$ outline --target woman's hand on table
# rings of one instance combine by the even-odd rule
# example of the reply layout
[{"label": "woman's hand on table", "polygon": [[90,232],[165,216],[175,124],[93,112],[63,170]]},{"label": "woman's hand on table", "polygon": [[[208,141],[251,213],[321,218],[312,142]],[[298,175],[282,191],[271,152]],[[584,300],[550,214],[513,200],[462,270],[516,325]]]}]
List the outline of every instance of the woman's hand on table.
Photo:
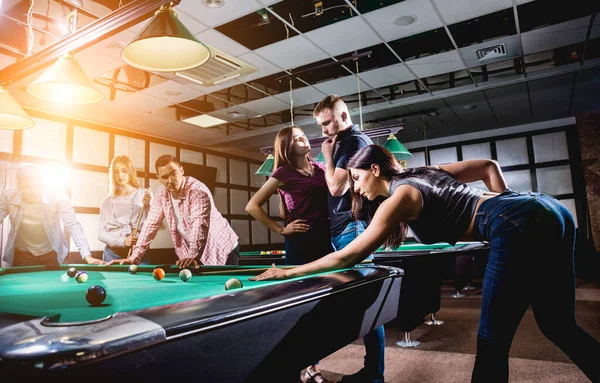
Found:
[{"label": "woman's hand on table", "polygon": [[90,255],[89,255],[85,257],[84,260],[87,264],[94,264],[98,265],[101,264],[105,264],[106,262],[102,260],[98,259],[95,258]]},{"label": "woman's hand on table", "polygon": [[131,259],[127,258],[123,258],[125,259],[112,260],[105,264],[106,266],[110,266],[114,264],[120,264],[118,265],[129,264],[134,264],[134,263]]},{"label": "woman's hand on table", "polygon": [[254,281],[269,280],[273,280],[284,279],[288,278],[287,271],[276,267],[273,263],[271,267],[264,272],[259,275],[255,276],[256,277],[249,278],[249,280]]}]

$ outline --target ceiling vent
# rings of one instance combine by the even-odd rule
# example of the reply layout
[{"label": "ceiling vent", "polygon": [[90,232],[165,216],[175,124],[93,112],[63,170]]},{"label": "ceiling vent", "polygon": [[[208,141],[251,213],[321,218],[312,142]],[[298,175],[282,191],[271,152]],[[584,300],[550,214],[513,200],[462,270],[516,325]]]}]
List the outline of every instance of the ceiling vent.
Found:
[{"label": "ceiling vent", "polygon": [[203,86],[210,86],[217,85],[223,82],[252,73],[259,69],[240,60],[227,55],[210,46],[207,46],[211,53],[209,60],[205,63],[197,67],[176,73],[176,75]]},{"label": "ceiling vent", "polygon": [[491,60],[508,55],[505,44],[501,44],[493,46],[484,48],[476,51],[477,58],[481,61]]}]

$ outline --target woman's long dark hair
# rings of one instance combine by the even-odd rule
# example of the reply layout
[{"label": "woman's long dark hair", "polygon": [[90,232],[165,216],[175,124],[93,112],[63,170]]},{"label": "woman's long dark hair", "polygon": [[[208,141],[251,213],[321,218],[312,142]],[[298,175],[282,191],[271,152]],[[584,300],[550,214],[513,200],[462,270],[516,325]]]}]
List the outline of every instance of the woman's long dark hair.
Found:
[{"label": "woman's long dark hair", "polygon": [[[350,189],[352,197],[352,212],[355,220],[363,220],[369,223],[372,219],[378,207],[387,198],[378,196],[375,200],[371,201],[354,192],[354,182],[350,170],[351,168],[355,169],[370,170],[372,164],[377,164],[380,169],[380,174],[390,179],[390,180],[403,173],[402,167],[390,152],[386,149],[377,145],[369,145],[359,150],[349,161],[347,165],[350,182]],[[398,248],[404,240],[408,229],[408,225],[404,223],[400,223],[398,227],[393,231],[383,244],[387,248]]]}]

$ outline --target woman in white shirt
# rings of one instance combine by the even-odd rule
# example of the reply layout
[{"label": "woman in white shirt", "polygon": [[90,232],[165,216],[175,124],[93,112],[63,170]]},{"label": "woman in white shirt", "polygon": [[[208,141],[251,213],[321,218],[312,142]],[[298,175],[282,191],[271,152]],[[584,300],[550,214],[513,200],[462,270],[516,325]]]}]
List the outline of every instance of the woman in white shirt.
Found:
[{"label": "woman in white shirt", "polygon": [[[139,186],[134,166],[130,158],[126,156],[118,156],[113,159],[110,168],[109,189],[110,193],[103,202],[100,209],[100,215],[99,240],[106,243],[103,255],[103,261],[119,260],[127,257],[131,247],[136,244],[136,235],[140,231],[147,214],[147,207],[152,196],[150,191]],[[146,257],[141,263],[149,263]]]}]

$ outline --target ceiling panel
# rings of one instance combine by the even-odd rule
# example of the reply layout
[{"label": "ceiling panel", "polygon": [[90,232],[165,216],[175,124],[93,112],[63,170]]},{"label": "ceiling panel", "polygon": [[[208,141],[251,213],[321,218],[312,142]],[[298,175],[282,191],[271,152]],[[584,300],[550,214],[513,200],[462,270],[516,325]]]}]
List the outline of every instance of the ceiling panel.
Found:
[{"label": "ceiling panel", "polygon": [[262,8],[262,6],[256,2],[251,0],[227,0],[221,8],[211,8],[203,5],[201,1],[182,1],[177,7],[188,14],[195,19],[204,24],[210,27],[216,26],[232,20]]},{"label": "ceiling panel", "polygon": [[492,107],[501,127],[520,125],[532,122],[532,118],[527,87],[526,83],[512,85],[498,88],[490,89],[484,91]]},{"label": "ceiling panel", "polygon": [[360,73],[360,77],[366,82],[374,88],[380,88],[389,85],[401,83],[415,79],[415,76],[408,70],[404,64],[395,64],[382,68]]},{"label": "ceiling panel", "polygon": [[208,29],[204,31],[195,35],[195,38],[199,41],[210,46],[214,47],[223,52],[235,57],[250,52],[249,49],[226,36],[217,31],[213,29]]},{"label": "ceiling panel", "polygon": [[248,63],[258,68],[258,71],[246,76],[239,79],[245,81],[250,81],[274,74],[279,72],[283,70],[272,63],[259,56],[255,52],[250,52],[245,54],[240,55],[239,58]]},{"label": "ceiling panel", "polygon": [[483,92],[479,91],[462,95],[451,97],[444,99],[447,103],[470,131],[489,130],[499,128],[499,125],[489,104]]},{"label": "ceiling panel", "polygon": [[172,80],[168,80],[144,90],[143,93],[170,102],[170,104],[174,104],[186,100],[198,97],[205,94],[198,89],[189,87],[184,84]]},{"label": "ceiling panel", "polygon": [[575,77],[575,73],[569,73],[564,75],[536,80],[528,83],[534,119],[536,121],[542,121],[567,117],[569,116],[569,109],[573,85]]},{"label": "ceiling panel", "polygon": [[[305,87],[300,89],[296,89],[292,91],[292,100],[295,105],[304,105],[320,101],[324,97],[327,95],[327,94],[313,87]],[[286,103],[290,104],[290,96],[289,92],[284,92],[273,96],[276,98]]]},{"label": "ceiling panel", "polygon": [[[411,0],[407,0],[363,15],[374,29],[387,41],[395,40],[404,37],[441,27],[442,23],[436,14],[434,9],[429,1]],[[414,19],[413,24],[402,25],[410,20],[409,17]]]},{"label": "ceiling panel", "polygon": [[408,67],[420,78],[432,76],[439,74],[457,71],[465,68],[465,67],[457,51],[453,50],[448,52],[440,53],[436,55],[421,58],[413,60],[407,62]]},{"label": "ceiling panel", "polygon": [[301,36],[297,36],[260,48],[254,51],[258,55],[283,69],[290,69],[294,68],[317,61],[322,60],[328,57],[325,53]]},{"label": "ceiling panel", "polygon": [[[379,38],[360,17],[354,17],[304,34],[307,37],[331,55],[334,56],[350,52],[373,45],[377,44],[381,42]],[[336,35],[336,39],[331,37]]]},{"label": "ceiling panel", "polygon": [[590,18],[591,17],[587,16],[582,18],[526,32],[521,34],[524,54],[528,54],[540,52],[579,42],[585,40]]},{"label": "ceiling panel", "polygon": [[467,0],[433,0],[437,6],[444,20],[448,24],[450,24],[484,15],[508,8],[512,8],[512,0],[479,0],[475,1]]},{"label": "ceiling panel", "polygon": [[282,101],[276,98],[272,97],[263,98],[249,102],[244,104],[244,108],[251,110],[259,114],[263,115],[267,114],[281,111],[285,109],[289,109],[289,105]]}]

